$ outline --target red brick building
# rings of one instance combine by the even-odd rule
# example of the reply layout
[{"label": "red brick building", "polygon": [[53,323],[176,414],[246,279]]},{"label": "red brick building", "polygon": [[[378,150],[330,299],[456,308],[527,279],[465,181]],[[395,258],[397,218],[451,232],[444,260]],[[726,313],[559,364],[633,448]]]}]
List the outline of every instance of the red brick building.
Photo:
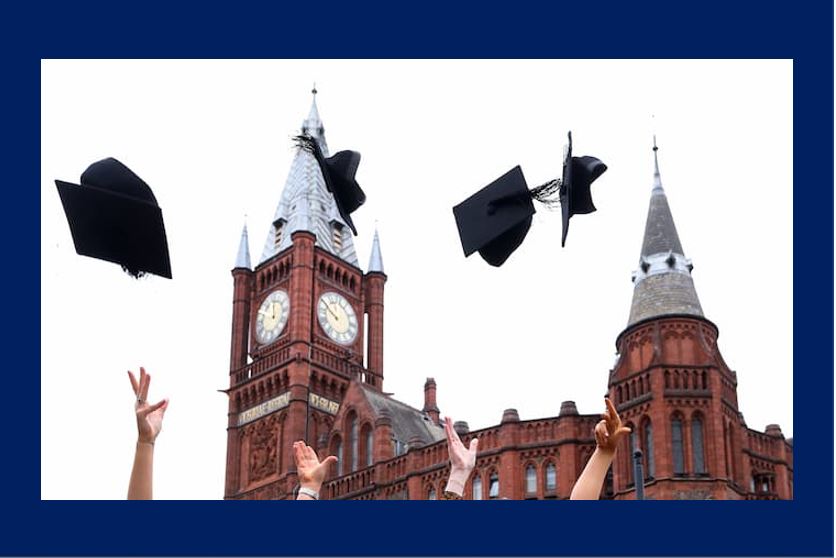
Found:
[{"label": "red brick building", "polygon": [[[423,409],[413,408],[384,393],[383,332],[385,275],[377,233],[367,271],[360,269],[350,232],[339,214],[313,156],[301,150],[296,154],[258,265],[251,267],[246,227],[232,275],[234,282],[225,499],[290,499],[297,481],[291,451],[291,442],[304,438],[323,456],[331,453],[341,459],[323,489],[324,499],[434,499],[445,486],[448,458],[437,405],[435,380],[426,379]],[[601,496],[626,500],[636,497],[630,445],[643,451],[645,497],[657,499],[792,499],[792,444],[774,424],[762,433],[747,428],[737,404],[737,376],[725,363],[717,345],[718,329],[703,314],[661,182],[657,163],[646,228],[627,327],[615,339],[619,357],[608,377],[607,392],[634,433],[620,450]],[[465,422],[454,425],[466,444],[475,435],[480,441],[476,472],[466,487],[466,498],[568,498],[574,483],[595,447],[592,432],[599,414],[583,415],[567,400],[556,417],[521,421],[515,409],[505,410],[499,425],[470,433]],[[315,100],[301,130],[316,138],[327,157],[328,149]]]}]

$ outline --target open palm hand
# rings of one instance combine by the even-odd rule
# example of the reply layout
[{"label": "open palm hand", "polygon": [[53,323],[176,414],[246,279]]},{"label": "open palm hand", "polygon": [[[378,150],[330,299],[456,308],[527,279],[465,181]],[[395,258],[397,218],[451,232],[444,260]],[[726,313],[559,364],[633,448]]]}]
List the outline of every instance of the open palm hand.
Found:
[{"label": "open palm hand", "polygon": [[336,463],[337,458],[333,456],[328,456],[321,463],[314,450],[302,441],[298,441],[293,444],[294,457],[300,486],[311,487],[318,491],[324,480],[329,467],[332,463]]}]

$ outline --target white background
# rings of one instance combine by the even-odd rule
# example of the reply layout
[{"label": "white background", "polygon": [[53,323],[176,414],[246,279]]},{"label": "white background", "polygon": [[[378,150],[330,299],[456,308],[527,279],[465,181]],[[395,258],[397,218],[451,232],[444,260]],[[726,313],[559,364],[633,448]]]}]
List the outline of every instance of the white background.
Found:
[{"label": "white background", "polygon": [[[738,375],[739,406],[749,426],[759,430],[774,422],[792,437],[792,61],[550,61],[42,61],[41,256],[41,494],[43,499],[122,499],[126,493],[135,438],[133,397],[125,371],[144,365],[152,375],[151,399],[172,399],[155,453],[155,497],[173,499],[220,499],[224,491],[227,396],[217,391],[228,386],[233,266],[246,214],[253,265],[257,263],[294,154],[291,139],[309,112],[313,81],[330,151],[357,149],[363,156],[357,177],[369,200],[353,215],[359,234],[354,240],[361,267],[366,269],[376,220],[386,272],[385,390],[420,409],[425,378],[436,378],[440,411],[477,429],[498,423],[505,408],[517,408],[522,420],[557,415],[562,400],[575,400],[581,414],[601,412],[617,336],[626,326],[652,185],[652,133],[657,133],[661,176],[704,313],[719,327],[721,353]],[[131,279],[116,265],[76,255],[53,179],[75,182],[89,164],[110,155],[122,161],[151,186],[164,213],[174,278]],[[575,155],[599,156],[610,168],[592,187],[597,213],[573,217],[566,248],[560,248],[560,213],[539,209],[525,242],[500,269],[490,267],[476,255],[464,259],[451,207],[519,163],[531,187],[560,175],[566,132],[572,129]]]}]

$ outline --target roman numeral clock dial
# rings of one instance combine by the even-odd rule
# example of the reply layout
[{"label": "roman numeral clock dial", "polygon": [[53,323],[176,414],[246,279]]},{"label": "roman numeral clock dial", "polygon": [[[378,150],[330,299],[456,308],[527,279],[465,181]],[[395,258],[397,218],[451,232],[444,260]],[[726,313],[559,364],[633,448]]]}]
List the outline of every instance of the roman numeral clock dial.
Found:
[{"label": "roman numeral clock dial", "polygon": [[319,323],[323,330],[331,339],[340,344],[345,345],[351,344],[356,338],[358,330],[358,321],[354,310],[350,303],[340,294],[328,291],[320,296],[317,306],[317,315]]},{"label": "roman numeral clock dial", "polygon": [[288,319],[290,307],[289,298],[286,292],[282,290],[278,290],[269,294],[262,303],[257,311],[256,322],[256,338],[259,343],[264,344],[269,344],[276,340],[284,328]]}]

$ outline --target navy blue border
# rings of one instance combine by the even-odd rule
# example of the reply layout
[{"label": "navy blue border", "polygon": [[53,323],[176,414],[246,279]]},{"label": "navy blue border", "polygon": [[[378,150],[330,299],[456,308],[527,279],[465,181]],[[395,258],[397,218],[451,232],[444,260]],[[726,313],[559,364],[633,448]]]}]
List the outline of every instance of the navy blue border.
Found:
[{"label": "navy blue border", "polygon": [[[3,162],[6,307],[3,382],[2,517],[0,521],[0,554],[27,555],[641,555],[833,555],[833,5],[815,0],[767,5],[762,1],[703,0],[692,5],[675,2],[571,2],[540,9],[523,1],[497,5],[454,1],[442,6],[388,2],[327,6],[324,2],[196,4],[140,2],[63,3],[59,6],[6,7],[0,26],[3,49]],[[291,502],[40,502],[39,180],[40,59],[77,57],[315,57],[458,58],[471,57],[600,58],[794,58],[794,187],[805,195],[794,202],[794,285],[795,501],[781,502],[540,503],[536,502],[452,503],[330,502],[302,505]],[[758,185],[752,184],[752,208],[757,211]]]}]

